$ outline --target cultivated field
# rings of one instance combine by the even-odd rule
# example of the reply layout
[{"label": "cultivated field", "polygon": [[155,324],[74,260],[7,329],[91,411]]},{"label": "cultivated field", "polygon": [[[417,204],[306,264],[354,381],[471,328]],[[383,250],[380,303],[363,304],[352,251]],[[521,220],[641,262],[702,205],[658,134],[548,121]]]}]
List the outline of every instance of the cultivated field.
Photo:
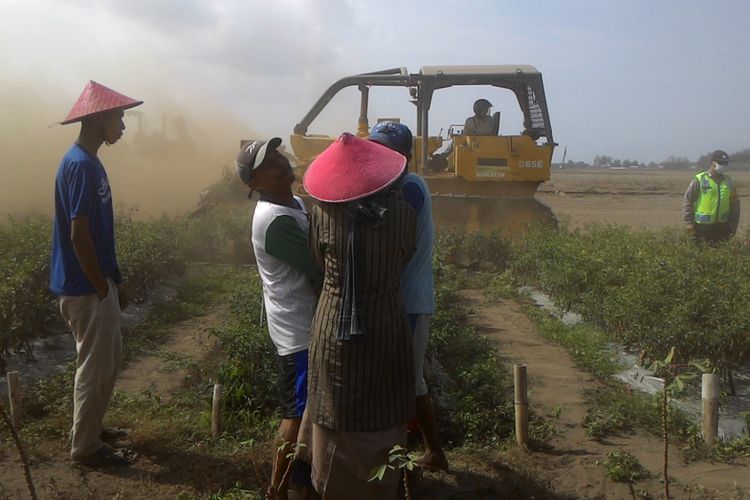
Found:
[{"label": "cultivated field", "polygon": [[[750,312],[741,298],[750,294],[750,279],[735,270],[750,267],[750,249],[738,243],[711,249],[699,248],[678,232],[657,229],[681,227],[682,194],[692,176],[690,172],[557,171],[537,194],[569,228],[532,231],[512,243],[493,234],[440,233],[435,247],[437,311],[432,323],[428,376],[452,470],[448,474],[427,472],[414,490],[414,499],[621,498],[658,498],[664,488],[661,399],[627,389],[612,376],[623,368],[614,361],[611,344],[625,345],[646,360],[663,359],[670,347],[677,346],[679,362],[704,357],[726,373],[736,372],[739,391],[748,382],[739,368],[748,361]],[[43,498],[184,498],[228,500],[262,498],[269,477],[271,444],[278,421],[272,347],[260,319],[260,286],[248,252],[246,204],[230,209],[144,221],[119,213],[118,238],[123,268],[135,285],[145,319],[128,327],[124,338],[126,360],[106,422],[132,431],[122,444],[139,453],[133,468],[94,471],[73,466],[67,456],[73,365],[46,380],[25,378],[25,421],[21,431],[38,491]],[[5,277],[0,290],[0,343],[12,368],[28,374],[33,366],[45,363],[42,351],[34,362],[20,356],[37,336],[68,336],[60,322],[55,301],[46,293],[49,221],[40,217],[0,223],[0,267]],[[667,428],[672,441],[668,463],[672,498],[746,498],[750,483],[746,470],[750,454],[750,439],[745,435],[707,451],[692,420],[670,410]],[[514,363],[528,364],[531,423],[529,450],[516,447],[513,432],[513,394],[511,370]],[[20,462],[7,432],[0,425],[0,499],[27,498]],[[589,323],[572,327],[534,306],[518,288],[528,284],[546,292],[561,307],[581,314]],[[212,387],[217,381],[225,386],[222,435],[212,438],[210,420]],[[625,224],[648,232],[595,227],[583,232],[570,231],[591,223]],[[750,174],[737,174],[739,193],[750,194]],[[743,198],[742,226],[750,227],[750,200]],[[722,287],[701,286],[709,272]],[[166,283],[172,294],[154,293]]]},{"label": "cultivated field", "polygon": [[[588,170],[558,170],[553,171],[551,180],[540,187],[536,197],[551,207],[559,219],[578,227],[593,222],[623,224],[638,228],[655,229],[665,227],[677,227],[682,225],[682,197],[695,172],[684,171]],[[736,182],[741,201],[742,212],[738,234],[743,234],[750,225],[750,172],[736,172],[731,174]]]}]

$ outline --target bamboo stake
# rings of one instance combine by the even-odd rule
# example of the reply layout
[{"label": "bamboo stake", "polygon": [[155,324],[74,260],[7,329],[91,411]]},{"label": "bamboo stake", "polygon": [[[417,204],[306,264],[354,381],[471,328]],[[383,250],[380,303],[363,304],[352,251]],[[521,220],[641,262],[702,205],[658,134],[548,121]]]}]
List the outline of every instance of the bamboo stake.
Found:
[{"label": "bamboo stake", "polygon": [[662,465],[662,471],[664,474],[664,500],[669,500],[669,415],[667,412],[669,409],[669,403],[667,389],[665,386],[662,396],[661,403],[661,435],[664,446],[664,462]]},{"label": "bamboo stake", "polygon": [[17,429],[20,428],[22,416],[21,387],[20,385],[19,372],[15,371],[11,371],[6,373],[9,392],[10,411],[13,424]]},{"label": "bamboo stake", "polygon": [[528,446],[528,411],[527,388],[527,366],[524,364],[514,364],[514,395],[515,417],[515,431],[517,444],[524,446]]},{"label": "bamboo stake", "polygon": [[221,384],[216,384],[215,383],[213,393],[211,429],[212,427],[212,436],[216,438],[220,435],[221,431],[221,406],[222,388]]},{"label": "bamboo stake", "polygon": [[0,417],[4,422],[10,433],[18,451],[22,463],[26,481],[32,500],[37,500],[37,495],[31,474],[28,458],[20,437],[10,417],[6,412],[2,405],[0,405]]},{"label": "bamboo stake", "polygon": [[708,447],[712,447],[718,434],[719,396],[719,386],[720,378],[719,374],[713,373],[709,374],[707,373],[702,375],[702,431],[705,443]]}]

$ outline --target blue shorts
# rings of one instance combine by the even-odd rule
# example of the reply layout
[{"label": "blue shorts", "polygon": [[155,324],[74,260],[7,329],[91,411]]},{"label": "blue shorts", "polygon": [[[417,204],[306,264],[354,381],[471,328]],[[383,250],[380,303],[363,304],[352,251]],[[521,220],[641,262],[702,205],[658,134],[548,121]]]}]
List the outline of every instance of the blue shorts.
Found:
[{"label": "blue shorts", "polygon": [[301,418],[306,405],[307,391],[308,349],[291,354],[282,356],[277,354],[279,400],[282,412],[282,418]]}]

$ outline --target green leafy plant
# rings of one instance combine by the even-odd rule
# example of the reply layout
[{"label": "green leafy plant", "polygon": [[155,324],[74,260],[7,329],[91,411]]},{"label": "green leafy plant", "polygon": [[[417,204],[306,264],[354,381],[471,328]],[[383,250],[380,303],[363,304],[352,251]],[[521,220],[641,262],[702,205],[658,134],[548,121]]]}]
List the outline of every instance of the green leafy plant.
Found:
[{"label": "green leafy plant", "polygon": [[[50,218],[38,216],[10,217],[0,227],[0,370],[5,368],[4,354],[10,349],[24,350],[28,358],[33,358],[32,339],[64,328],[57,307],[57,301],[48,289],[50,268],[52,227]],[[186,268],[187,262],[183,249],[192,245],[203,244],[208,240],[195,234],[198,220],[180,216],[141,220],[136,217],[137,210],[130,209],[117,216],[115,223],[118,259],[122,273],[129,283],[136,300],[143,298],[150,287],[170,277],[182,274]],[[226,229],[227,233],[236,234],[236,229],[230,229]]]},{"label": "green leafy plant", "polygon": [[596,407],[590,407],[587,410],[583,420],[583,425],[586,430],[586,434],[593,439],[600,441],[611,435],[627,431],[628,433],[632,428],[630,423],[618,407],[610,408],[606,410]]},{"label": "green leafy plant", "polygon": [[534,229],[512,243],[510,268],[518,281],[538,287],[552,298],[561,311],[576,311],[590,324],[607,333],[609,337],[642,354],[644,362],[665,358],[672,346],[678,346],[683,359],[707,359],[722,372],[733,394],[732,373],[736,366],[750,359],[750,310],[743,301],[736,298],[750,293],[750,278],[737,270],[750,268],[750,248],[734,240],[714,247],[697,244],[678,231],[651,232],[634,230],[621,226],[592,225],[582,229],[571,229],[565,226],[555,231],[544,228]]},{"label": "green leafy plant", "polygon": [[260,281],[256,269],[246,269],[239,274],[240,281],[229,295],[229,314],[224,322],[213,327],[211,331],[219,340],[226,358],[218,368],[218,381],[224,386],[223,411],[226,415],[226,424],[251,433],[251,437],[261,437],[268,433],[278,423],[276,367],[276,350],[269,337],[266,327],[261,322],[261,309],[262,293]]},{"label": "green leafy plant", "polygon": [[650,477],[650,473],[642,465],[635,456],[623,450],[617,450],[608,453],[607,457],[604,463],[607,475],[612,481],[626,483],[630,485],[636,482]]},{"label": "green leafy plant", "polygon": [[[284,457],[286,464],[282,475],[278,485],[273,492],[278,495],[279,492],[286,492],[289,486],[290,476],[292,469],[294,465],[294,461],[301,448],[307,447],[302,443],[292,443],[288,441],[283,441],[277,448],[278,453],[284,453]],[[278,498],[286,498],[286,495],[282,494]]]},{"label": "green leafy plant", "polygon": [[10,349],[23,350],[29,360],[33,359],[33,351],[31,342],[36,336],[43,335],[48,329],[60,326],[59,314],[56,310],[54,298],[48,290],[49,275],[51,220],[38,216],[28,216],[17,218],[9,217],[4,225],[0,225],[0,371],[5,371],[5,363],[3,355]]},{"label": "green leafy plant", "polygon": [[555,405],[552,409],[552,414],[555,418],[559,420],[562,414],[563,410],[562,406],[559,405]]},{"label": "green leafy plant", "polygon": [[697,373],[690,371],[685,371],[686,368],[695,367],[702,371],[706,371],[705,367],[699,363],[693,362],[686,364],[679,364],[674,362],[675,352],[675,347],[672,347],[666,357],[662,360],[655,360],[651,367],[651,370],[663,374],[665,381],[662,393],[662,435],[664,451],[663,464],[664,495],[665,499],[670,499],[669,488],[670,482],[668,472],[669,436],[669,424],[668,420],[669,416],[668,407],[670,396],[674,396],[683,391],[686,382],[695,378]]},{"label": "green leafy plant", "polygon": [[635,456],[623,450],[619,449],[608,453],[606,460],[604,462],[607,476],[613,481],[627,484],[632,498],[636,498],[636,493],[634,487],[636,482],[650,477],[649,471],[645,469]]},{"label": "green leafy plant", "polygon": [[405,499],[411,500],[412,496],[410,484],[407,478],[407,473],[414,471],[420,467],[416,461],[417,455],[415,452],[409,452],[404,448],[397,444],[392,447],[388,454],[387,463],[377,466],[370,471],[368,483],[376,480],[381,481],[388,470],[394,470],[403,473],[403,478],[405,490]]}]

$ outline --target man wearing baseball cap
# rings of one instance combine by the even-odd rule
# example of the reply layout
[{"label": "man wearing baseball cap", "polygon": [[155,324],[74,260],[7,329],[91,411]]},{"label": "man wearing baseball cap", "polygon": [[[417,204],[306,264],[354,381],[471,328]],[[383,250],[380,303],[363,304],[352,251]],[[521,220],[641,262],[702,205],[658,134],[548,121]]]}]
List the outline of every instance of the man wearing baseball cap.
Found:
[{"label": "man wearing baseball cap", "polygon": [[78,138],[62,159],[55,179],[55,210],[50,280],[50,290],[59,297],[60,310],[76,341],[77,361],[74,389],[73,424],[71,434],[71,456],[77,463],[92,467],[128,465],[132,458],[127,450],[115,450],[102,441],[120,438],[125,432],[103,428],[103,419],[112,394],[121,357],[121,337],[120,310],[128,305],[121,287],[122,279],[116,255],[112,195],[106,171],[97,154],[102,144],[112,145],[120,139],[125,129],[123,120],[124,110],[143,104],[91,80],[62,124],[82,122]]},{"label": "man wearing baseball cap", "polygon": [[[308,247],[308,215],[303,201],[291,192],[295,177],[289,160],[277,150],[282,139],[273,138],[268,141],[253,141],[243,144],[236,160],[236,172],[244,184],[260,195],[252,220],[252,244],[262,285],[269,335],[277,350],[278,382],[282,420],[275,445],[271,483],[266,498],[286,498],[285,486],[280,484],[288,463],[289,446],[296,442],[301,419],[307,401],[307,366],[310,329],[317,302],[317,293],[322,283],[322,273],[313,263]],[[293,465],[290,483],[293,490],[309,486],[309,465],[298,462]]]},{"label": "man wearing baseball cap", "polygon": [[683,209],[683,216],[688,230],[697,239],[713,244],[730,239],[735,235],[738,226],[740,213],[740,204],[734,181],[726,172],[729,162],[729,155],[724,150],[715,150],[711,156],[709,169],[696,175],[692,180],[684,196]]},{"label": "man wearing baseball cap", "polygon": [[[400,288],[412,335],[415,375],[416,409],[416,421],[421,431],[425,447],[425,454],[417,459],[417,463],[431,470],[449,470],[449,465],[441,445],[438,425],[424,376],[424,365],[429,333],[430,321],[435,312],[433,264],[434,229],[430,193],[427,185],[421,177],[412,172],[406,172],[396,181],[407,203],[414,209],[416,216],[416,246],[414,254],[402,273]],[[406,158],[407,162],[411,160],[413,143],[413,136],[409,128],[404,124],[391,122],[381,122],[374,126],[368,139],[400,153]]]}]

